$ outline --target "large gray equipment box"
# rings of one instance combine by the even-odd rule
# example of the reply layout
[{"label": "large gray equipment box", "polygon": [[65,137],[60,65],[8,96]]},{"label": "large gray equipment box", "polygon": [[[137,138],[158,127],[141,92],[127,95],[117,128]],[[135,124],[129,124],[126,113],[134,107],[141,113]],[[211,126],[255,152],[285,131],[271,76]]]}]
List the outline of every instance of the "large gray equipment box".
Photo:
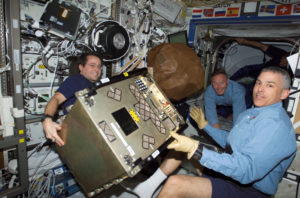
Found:
[{"label": "large gray equipment box", "polygon": [[62,130],[59,134],[65,142],[65,146],[61,147],[57,147],[58,152],[85,193],[91,197],[110,187],[114,184],[118,184],[126,178],[135,176],[142,168],[144,164],[158,156],[169,138],[170,131],[177,131],[183,129],[186,125],[182,117],[157,85],[146,69],[142,69],[129,73],[125,73],[119,76],[97,82],[94,87],[80,91],[76,93],[77,100],[62,123]]}]

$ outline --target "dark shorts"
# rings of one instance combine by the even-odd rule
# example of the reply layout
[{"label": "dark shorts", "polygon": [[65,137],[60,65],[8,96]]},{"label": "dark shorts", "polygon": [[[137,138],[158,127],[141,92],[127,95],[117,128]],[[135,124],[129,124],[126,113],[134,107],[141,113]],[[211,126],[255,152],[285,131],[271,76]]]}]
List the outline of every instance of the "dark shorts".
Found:
[{"label": "dark shorts", "polygon": [[263,193],[257,190],[251,186],[245,186],[233,181],[234,180],[229,180],[225,177],[213,175],[206,175],[204,172],[202,176],[207,178],[211,180],[212,186],[212,198],[263,198],[269,198],[272,196]]}]

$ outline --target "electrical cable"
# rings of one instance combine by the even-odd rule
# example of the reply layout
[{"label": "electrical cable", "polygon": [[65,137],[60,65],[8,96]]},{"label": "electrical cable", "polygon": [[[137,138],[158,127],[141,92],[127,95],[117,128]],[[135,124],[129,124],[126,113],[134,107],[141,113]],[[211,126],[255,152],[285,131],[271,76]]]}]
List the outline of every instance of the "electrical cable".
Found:
[{"label": "electrical cable", "polygon": [[297,90],[292,92],[288,95],[290,96],[299,92],[300,92],[300,90]]},{"label": "electrical cable", "polygon": [[[52,48],[53,48],[56,49],[56,53],[59,54],[58,52],[58,48],[57,46],[63,41],[59,40],[59,41],[54,40],[50,40],[47,45],[43,50],[42,55],[42,62],[45,67],[52,73],[56,72],[58,75],[64,75],[66,74],[62,71],[56,71],[57,65],[55,66],[51,66],[48,64],[48,60],[55,52]],[[50,50],[49,50],[50,48],[52,49]]]},{"label": "electrical cable", "polygon": [[53,73],[53,78],[50,85],[50,93],[49,94],[50,98],[51,98],[53,94],[52,95],[54,82],[55,81],[56,73],[58,66],[59,60],[58,62],[59,58],[58,51],[58,47],[60,43],[58,43],[57,48],[57,63],[55,69]]},{"label": "electrical cable", "polygon": [[27,75],[28,77],[29,72],[36,63],[42,59],[41,56],[38,56],[35,61],[31,64],[29,66],[23,73],[23,76]]},{"label": "electrical cable", "polygon": [[99,12],[95,14],[95,18],[96,17],[100,14],[102,14],[100,13],[106,9],[110,8],[112,5],[113,4],[117,1],[115,0],[114,0],[112,1],[111,2],[109,6],[105,6],[101,9],[99,9]]},{"label": "electrical cable", "polygon": [[16,175],[13,175],[11,178],[11,180],[9,182],[8,188],[11,189],[12,188],[14,183],[15,183]]},{"label": "electrical cable", "polygon": [[[40,168],[46,167],[55,162],[59,162],[54,165],[59,164],[61,164],[61,162],[58,155],[57,156],[53,155],[55,156],[52,155],[53,159],[45,162],[44,163],[45,159],[41,160],[41,161],[37,166],[33,167],[28,166],[29,174],[29,178],[33,178],[37,172],[36,168],[37,169],[41,169]],[[41,143],[36,147],[34,149],[30,155],[29,155],[28,159],[34,155],[35,154],[36,154],[35,157],[38,157],[42,155],[44,156],[44,155],[48,156],[51,151],[51,148],[45,145],[49,144],[49,143],[51,141],[47,140]],[[30,174],[31,170],[35,170],[34,173]],[[48,149],[47,154],[43,154],[47,151],[45,149]],[[51,144],[53,144],[53,142],[50,143]],[[43,148],[44,148],[44,150],[42,150]],[[38,151],[39,153],[36,152]]]},{"label": "electrical cable", "polygon": [[51,66],[48,65],[47,57],[46,59],[46,54],[42,54],[42,62],[45,67],[52,73],[53,73],[53,69],[49,67]]},{"label": "electrical cable", "polygon": [[[12,175],[8,170],[7,172],[7,168],[3,168],[2,170],[1,168],[1,175],[0,179],[1,177],[1,182],[0,191],[3,189],[8,188],[9,184],[9,183],[8,179],[12,177]],[[4,174],[3,172],[4,170]]]},{"label": "electrical cable", "polygon": [[41,47],[41,49],[45,47],[44,46],[40,39],[37,38],[37,37],[30,34],[21,33],[22,39],[32,41],[32,40],[38,43]]},{"label": "electrical cable", "polygon": [[47,197],[51,197],[51,186],[54,186],[55,182],[55,176],[52,172],[52,170],[47,170],[43,175],[35,180],[34,181],[33,183],[35,184],[32,189],[31,187],[28,192],[28,198],[37,198],[41,197],[42,198]]},{"label": "electrical cable", "polygon": [[29,88],[29,79],[30,75],[29,77],[30,70],[34,67],[36,63],[40,61],[42,59],[40,55],[38,58],[37,56],[37,59],[31,64],[29,66],[23,73],[23,76],[25,76],[25,81],[24,79],[25,84],[24,87]]},{"label": "electrical cable", "polygon": [[[162,43],[166,40],[167,36],[166,33],[159,29],[157,31],[159,31],[162,37],[162,38],[157,40],[153,39],[151,39],[152,42],[156,44],[158,44]],[[155,32],[156,34],[156,31],[152,31],[154,30],[151,28],[150,27],[150,32],[151,36],[152,36],[156,37],[161,36],[157,33],[157,35],[153,34],[151,34]]]},{"label": "electrical cable", "polygon": [[7,55],[6,54],[7,61],[8,59],[6,66],[2,68],[0,68],[0,74],[4,72],[9,71],[11,69],[10,60],[9,56]]},{"label": "electrical cable", "polygon": [[[46,185],[46,186],[50,183],[43,180],[45,180],[44,176],[42,176],[38,178],[34,178],[35,177],[38,170],[43,162],[47,157],[51,151],[51,149],[49,149],[49,150],[42,160],[40,162],[36,168],[34,173],[32,177],[33,179],[31,181],[29,185],[28,195],[30,198],[33,197],[38,197],[38,194],[36,194],[41,192],[40,189],[45,187],[43,186]],[[47,170],[48,173],[49,173],[49,170]],[[46,172],[43,174],[45,175]],[[35,190],[36,188],[37,190],[37,191]]]},{"label": "electrical cable", "polygon": [[49,150],[43,158],[39,163],[36,168],[32,176],[33,179],[37,173],[38,169],[42,166],[41,165],[43,162],[47,157],[51,151],[51,149],[49,149]]},{"label": "electrical cable", "polygon": [[299,46],[299,43],[300,39],[298,39],[294,44],[290,51],[289,55],[292,55],[293,52],[295,47]]},{"label": "electrical cable", "polygon": [[43,141],[37,145],[29,155],[27,158],[28,159],[36,152],[41,149],[46,142],[48,141],[46,140]]},{"label": "electrical cable", "polygon": [[[54,158],[52,160],[45,164],[41,164],[40,167],[41,169],[41,167],[45,167],[50,164],[58,160],[60,158],[58,157]],[[29,175],[29,177],[32,177],[32,175]],[[31,170],[30,168],[29,170]]]}]

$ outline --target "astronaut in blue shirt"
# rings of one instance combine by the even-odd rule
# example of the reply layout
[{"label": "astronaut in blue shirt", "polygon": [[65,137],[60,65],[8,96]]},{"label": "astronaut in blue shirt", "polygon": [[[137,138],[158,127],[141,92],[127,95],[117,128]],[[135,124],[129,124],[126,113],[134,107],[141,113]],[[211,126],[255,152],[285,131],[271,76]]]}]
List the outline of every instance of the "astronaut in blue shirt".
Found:
[{"label": "astronaut in blue shirt", "polygon": [[[206,90],[204,96],[204,104],[206,117],[209,124],[219,129],[221,129],[218,119],[218,114],[226,118],[232,115],[233,120],[233,124],[235,123],[240,113],[246,110],[247,106],[249,107],[252,104],[252,100],[247,98],[251,97],[251,93],[247,95],[246,89],[240,84],[236,82],[229,80],[227,75],[223,69],[218,69],[212,74],[211,79],[211,84]],[[246,101],[251,104],[246,104]]]},{"label": "astronaut in blue shirt", "polygon": [[[219,148],[191,138],[171,132],[171,136],[175,139],[172,143],[168,145],[168,149],[173,149],[181,154],[187,154],[187,159],[195,159],[206,169],[200,177],[185,175],[173,175],[169,177],[181,164],[182,159],[175,157],[167,157],[153,175],[149,178],[135,187],[133,191],[141,197],[146,198],[151,198],[153,193],[162,182],[167,179],[157,198],[180,197],[231,198],[265,198],[270,197],[275,194],[279,183],[288,167],[295,156],[297,148],[293,126],[285,110],[282,106],[282,101],[289,96],[290,77],[286,70],[279,67],[269,67],[263,69],[257,79],[253,92],[253,98],[254,106],[240,114],[230,133],[226,131],[215,128],[206,121],[205,116],[201,109],[194,107],[191,110],[191,116],[195,121],[200,129],[202,129],[216,141],[224,150]],[[206,170],[210,170],[213,174],[207,174]]]},{"label": "astronaut in blue shirt", "polygon": [[61,130],[61,126],[53,120],[53,118],[57,111],[60,105],[62,105],[64,114],[68,113],[67,112],[66,108],[74,103],[76,99],[75,94],[76,92],[86,88],[91,87],[96,80],[98,80],[101,75],[101,67],[102,63],[101,58],[98,54],[91,53],[89,54],[83,54],[80,58],[80,62],[78,66],[80,73],[70,76],[61,84],[59,88],[50,100],[47,105],[44,111],[45,116],[42,122],[46,137],[54,142],[56,142],[59,146],[63,146],[64,144],[63,140],[58,135],[57,131]]},{"label": "astronaut in blue shirt", "polygon": [[275,194],[279,183],[288,167],[294,158],[297,148],[293,126],[285,110],[282,106],[282,100],[286,99],[289,94],[290,76],[286,71],[279,67],[269,67],[263,69],[256,81],[253,92],[253,98],[254,106],[241,114],[240,115],[230,133],[213,127],[207,122],[201,109],[195,108],[191,109],[191,116],[197,123],[199,128],[205,130],[222,148],[231,147],[231,153],[221,152],[215,148],[209,147],[196,140],[174,133],[172,135],[175,139],[167,148],[188,153],[188,158],[197,159],[203,166],[216,172],[220,173],[224,177],[203,175],[202,177],[182,176],[178,175],[169,178],[163,188],[158,197],[179,197],[183,195],[190,197],[269,197]]}]

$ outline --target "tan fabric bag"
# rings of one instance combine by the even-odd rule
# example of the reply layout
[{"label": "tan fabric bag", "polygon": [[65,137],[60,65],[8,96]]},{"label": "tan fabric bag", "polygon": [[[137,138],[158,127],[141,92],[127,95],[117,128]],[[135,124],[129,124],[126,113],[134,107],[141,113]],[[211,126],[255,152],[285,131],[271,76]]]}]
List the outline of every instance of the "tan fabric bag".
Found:
[{"label": "tan fabric bag", "polygon": [[199,92],[203,88],[204,82],[204,70],[201,64],[200,59],[191,48],[184,44],[178,43],[173,44],[165,43],[155,47],[149,51],[148,56],[148,67],[153,67],[153,78],[171,101],[179,101],[193,94]]}]

